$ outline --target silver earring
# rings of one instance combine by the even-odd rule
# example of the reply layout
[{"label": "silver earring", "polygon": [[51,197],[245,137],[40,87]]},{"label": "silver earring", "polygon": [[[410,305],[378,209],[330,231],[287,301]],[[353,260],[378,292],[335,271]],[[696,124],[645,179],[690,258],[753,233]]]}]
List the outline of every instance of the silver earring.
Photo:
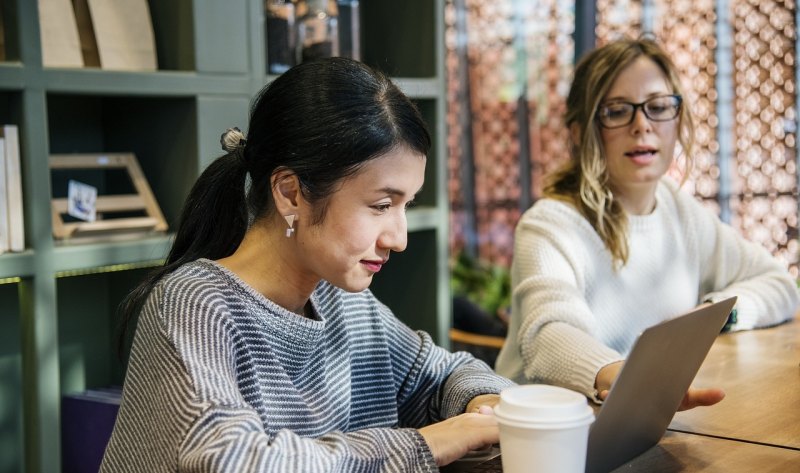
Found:
[{"label": "silver earring", "polygon": [[288,215],[285,215],[284,218],[286,221],[288,225],[288,227],[285,234],[287,238],[290,238],[295,231],[294,227],[293,229],[293,224],[296,218],[296,215],[292,214]]}]

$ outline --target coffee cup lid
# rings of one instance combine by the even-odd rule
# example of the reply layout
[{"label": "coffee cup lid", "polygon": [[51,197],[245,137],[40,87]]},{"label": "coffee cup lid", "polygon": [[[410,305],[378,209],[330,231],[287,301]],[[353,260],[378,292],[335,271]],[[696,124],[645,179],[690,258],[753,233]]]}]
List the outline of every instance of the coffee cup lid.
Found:
[{"label": "coffee cup lid", "polygon": [[546,385],[521,385],[504,389],[500,395],[500,402],[495,408],[495,414],[499,421],[511,421],[517,423],[555,424],[592,422],[593,410],[588,404],[586,397],[579,393],[561,387]]}]

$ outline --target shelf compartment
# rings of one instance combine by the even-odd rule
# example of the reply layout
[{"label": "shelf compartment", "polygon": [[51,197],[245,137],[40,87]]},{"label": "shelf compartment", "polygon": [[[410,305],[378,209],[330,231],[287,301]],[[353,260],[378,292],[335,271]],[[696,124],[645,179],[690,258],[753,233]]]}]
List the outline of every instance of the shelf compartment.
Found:
[{"label": "shelf compartment", "polygon": [[[55,94],[47,94],[49,141],[50,154],[134,152],[168,224],[176,222],[184,201],[198,173],[196,100],[191,98],[134,97]],[[64,196],[70,175],[63,173],[52,173],[51,196]],[[99,177],[90,176],[104,186],[112,189],[120,186],[113,175]],[[100,194],[107,191],[98,187]]]},{"label": "shelf compartment", "polygon": [[0,467],[0,471],[7,472],[23,472],[24,432],[23,410],[22,349],[19,335],[21,331],[20,322],[19,286],[15,284],[0,285],[0,298],[3,302],[0,306],[0,401]]},{"label": "shelf compartment", "polygon": [[118,332],[119,320],[116,309],[126,295],[140,283],[148,272],[148,268],[134,270],[59,278],[56,283],[58,319],[58,339],[61,394],[77,393],[87,389],[123,385],[125,364],[118,355]]},{"label": "shelf compartment", "polygon": [[437,3],[429,0],[405,0],[401,2],[360,1],[362,54],[362,61],[394,77],[432,78],[437,76],[436,54],[439,48],[437,34]]},{"label": "shelf compartment", "polygon": [[417,206],[426,206],[435,207],[437,204],[438,186],[437,163],[439,159],[443,159],[446,157],[437,155],[438,146],[437,141],[438,137],[437,118],[436,100],[430,99],[422,99],[418,100],[414,100],[427,126],[432,142],[425,168],[425,180],[422,188],[415,198]]},{"label": "shelf compartment", "polygon": [[374,278],[370,288],[379,300],[388,306],[398,318],[415,330],[424,330],[436,340],[442,339],[437,318],[438,310],[437,302],[439,289],[437,236],[435,229],[409,233],[407,249],[400,253],[392,252],[389,261]]},{"label": "shelf compartment", "polygon": [[[0,38],[3,42],[2,49],[0,52],[0,64],[7,62],[20,61],[20,38],[18,25],[17,21],[18,17],[18,13],[17,0],[0,1],[0,22],[3,26],[0,30],[4,38]],[[1,468],[0,471],[6,471]]]},{"label": "shelf compartment", "polygon": [[[436,56],[438,49],[436,34],[436,3],[429,0],[404,0],[402,6],[396,2],[385,2],[363,1],[359,2],[360,18],[359,27],[361,32],[360,45],[362,61],[394,77],[423,78],[433,78],[437,76]],[[262,50],[267,67],[267,51],[264,47]],[[269,37],[268,30],[263,36]]]}]

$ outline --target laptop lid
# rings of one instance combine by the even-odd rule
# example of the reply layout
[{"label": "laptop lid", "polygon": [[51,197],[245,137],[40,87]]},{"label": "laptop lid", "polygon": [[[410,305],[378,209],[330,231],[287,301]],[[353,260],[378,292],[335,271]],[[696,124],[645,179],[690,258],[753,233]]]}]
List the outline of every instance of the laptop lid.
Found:
[{"label": "laptop lid", "polygon": [[736,302],[737,298],[733,297],[695,310],[644,330],[635,343],[620,372],[590,429],[587,452],[586,471],[590,473],[607,472],[632,459],[657,443],[662,437],[706,356]]}]

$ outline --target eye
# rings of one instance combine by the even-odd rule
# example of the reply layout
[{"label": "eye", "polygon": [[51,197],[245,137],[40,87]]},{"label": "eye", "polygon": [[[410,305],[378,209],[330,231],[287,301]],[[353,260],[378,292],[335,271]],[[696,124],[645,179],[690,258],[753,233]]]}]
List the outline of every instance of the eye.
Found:
[{"label": "eye", "polygon": [[406,211],[416,206],[416,201],[412,200],[408,202],[407,202],[405,206],[405,209]]},{"label": "eye", "polygon": [[391,203],[381,203],[371,206],[371,207],[380,213],[384,213],[385,212],[391,207]]},{"label": "eye", "polygon": [[674,106],[673,100],[669,98],[663,97],[665,98],[659,98],[649,101],[645,105],[649,114],[658,116],[660,115],[664,115],[671,112],[673,110]]},{"label": "eye", "polygon": [[630,106],[625,103],[618,103],[614,104],[605,105],[603,109],[603,114],[607,117],[612,119],[619,118],[627,116],[630,112]]}]

